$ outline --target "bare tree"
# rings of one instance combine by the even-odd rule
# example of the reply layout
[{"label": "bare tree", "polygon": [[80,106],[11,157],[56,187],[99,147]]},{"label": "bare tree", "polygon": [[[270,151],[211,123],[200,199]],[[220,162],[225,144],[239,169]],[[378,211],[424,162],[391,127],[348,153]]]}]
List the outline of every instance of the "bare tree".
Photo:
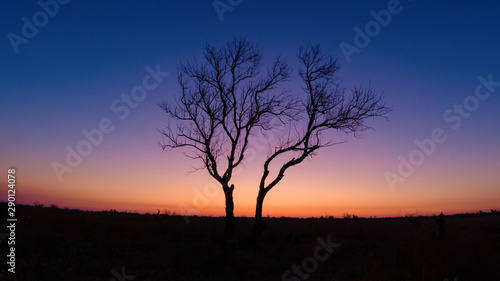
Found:
[{"label": "bare tree", "polygon": [[285,123],[285,118],[290,115],[295,107],[293,99],[284,91],[276,92],[275,87],[289,77],[290,71],[286,63],[278,56],[266,71],[261,71],[262,49],[257,45],[249,42],[244,38],[234,38],[219,49],[207,43],[203,49],[203,56],[200,63],[196,58],[181,64],[178,70],[178,82],[181,88],[181,96],[172,104],[165,103],[159,104],[173,122],[160,132],[165,136],[161,146],[164,150],[185,147],[190,148],[192,152],[188,157],[201,161],[202,166],[196,169],[205,169],[221,186],[225,195],[226,222],[224,233],[225,238],[232,238],[235,228],[233,194],[234,186],[231,182],[234,169],[243,163],[250,136],[256,130],[271,130],[274,126],[272,120],[276,116]]},{"label": "bare tree", "polygon": [[[178,81],[181,88],[181,97],[171,104],[163,103],[159,105],[175,123],[160,131],[165,137],[161,145],[163,149],[169,149],[187,147],[193,152],[188,157],[201,161],[202,165],[199,169],[206,169],[215,180],[220,183],[225,195],[226,216],[225,237],[232,238],[235,228],[233,195],[234,187],[231,183],[233,172],[243,162],[251,134],[261,134],[274,129],[276,118],[284,127],[278,141],[264,163],[263,172],[259,185],[254,224],[251,235],[251,241],[256,241],[264,229],[262,218],[263,203],[267,193],[281,181],[289,168],[299,164],[322,148],[341,143],[335,141],[325,133],[329,131],[338,131],[354,135],[369,128],[365,122],[378,117],[385,117],[390,110],[382,100],[382,95],[377,93],[370,87],[366,89],[356,88],[348,93],[341,86],[337,72],[340,68],[336,60],[322,52],[318,46],[302,50],[297,54],[302,67],[299,72],[305,94],[293,96],[284,91],[275,91],[276,86],[287,80],[291,72],[287,64],[278,56],[264,74],[261,70],[262,49],[243,38],[234,38],[219,49],[207,43],[203,49],[202,64],[195,59],[181,64],[178,70]],[[277,167],[274,176],[270,176],[271,167]],[[300,100],[300,96],[306,97]]]},{"label": "bare tree", "polygon": [[[321,148],[337,144],[333,139],[324,133],[328,131],[338,131],[350,134],[355,134],[369,128],[364,121],[378,117],[385,117],[390,110],[382,100],[382,95],[375,92],[371,87],[367,89],[355,88],[347,94],[345,89],[341,88],[337,72],[340,68],[336,61],[331,56],[325,55],[317,46],[302,50],[297,55],[302,68],[299,72],[303,85],[302,89],[307,97],[299,106],[304,114],[298,121],[289,126],[281,136],[277,146],[272,150],[264,164],[263,171],[259,186],[259,190],[256,203],[255,219],[251,235],[251,241],[256,241],[264,229],[262,218],[262,211],[264,199],[267,193],[283,179],[287,170],[291,167],[302,163],[307,157],[311,156]],[[270,167],[277,162],[278,168],[274,176],[270,178]]]}]

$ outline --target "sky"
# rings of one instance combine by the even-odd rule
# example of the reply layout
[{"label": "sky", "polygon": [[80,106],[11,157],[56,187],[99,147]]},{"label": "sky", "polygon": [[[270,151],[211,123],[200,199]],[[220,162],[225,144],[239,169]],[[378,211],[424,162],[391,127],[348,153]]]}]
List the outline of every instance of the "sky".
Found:
[{"label": "sky", "polygon": [[[292,168],[265,199],[263,216],[342,216],[347,213],[363,216],[395,216],[486,211],[500,207],[500,50],[500,3],[496,1],[377,1],[251,1],[247,0],[193,1],[97,1],[59,0],[23,1],[7,0],[0,4],[0,24],[3,36],[0,42],[0,156],[2,201],[7,201],[7,169],[16,168],[16,202],[22,204],[39,203],[79,209],[154,212],[158,209],[178,214],[224,216],[224,198],[222,190],[206,171],[191,172],[198,163],[184,156],[187,150],[162,151],[158,143],[162,137],[157,130],[165,127],[168,119],[157,103],[173,101],[180,91],[177,81],[178,62],[200,55],[205,41],[219,46],[234,36],[244,36],[263,47],[265,63],[280,54],[294,66],[298,48],[319,44],[323,50],[336,57],[342,67],[339,73],[346,88],[371,86],[384,93],[385,100],[393,109],[387,119],[368,122],[373,128],[356,137],[332,134],[333,139],[346,143],[320,150],[317,155]],[[252,154],[234,177],[235,216],[253,216],[267,140],[254,138],[249,146]],[[135,100],[122,98],[136,92]],[[143,84],[149,89],[144,92],[137,91]]]}]

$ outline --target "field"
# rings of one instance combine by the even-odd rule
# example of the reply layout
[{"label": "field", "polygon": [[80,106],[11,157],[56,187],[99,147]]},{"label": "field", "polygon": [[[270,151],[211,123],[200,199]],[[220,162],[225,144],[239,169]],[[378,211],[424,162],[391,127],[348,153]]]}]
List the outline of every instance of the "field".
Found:
[{"label": "field", "polygon": [[[250,231],[252,218],[238,218],[236,238],[230,242],[220,239],[224,224],[223,218],[200,217],[190,217],[187,225],[183,217],[162,215],[146,215],[111,212],[90,212],[37,206],[17,206],[16,241],[16,274],[8,273],[5,258],[10,249],[5,237],[0,245],[3,262],[0,280],[67,280],[104,280],[108,281],[137,280],[317,280],[467,280],[500,280],[500,216],[497,212],[472,215],[447,216],[441,230],[435,217],[415,217],[370,219],[358,218],[351,219],[323,218],[300,219],[294,218],[269,218],[265,220],[267,227],[260,241],[254,247],[243,243],[243,239]],[[5,203],[0,203],[5,214],[7,207]],[[0,232],[4,233],[8,231],[4,228]]]}]

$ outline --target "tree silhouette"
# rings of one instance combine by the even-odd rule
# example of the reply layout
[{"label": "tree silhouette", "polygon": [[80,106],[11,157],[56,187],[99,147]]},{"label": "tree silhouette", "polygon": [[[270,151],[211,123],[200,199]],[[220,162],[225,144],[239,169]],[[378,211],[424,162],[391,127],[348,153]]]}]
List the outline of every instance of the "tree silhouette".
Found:
[{"label": "tree silhouette", "polygon": [[[163,103],[159,105],[175,123],[167,125],[161,132],[165,137],[161,145],[164,150],[185,147],[191,148],[192,154],[187,156],[201,161],[202,165],[199,169],[206,169],[215,180],[220,183],[225,195],[226,219],[224,234],[225,238],[232,238],[235,228],[233,194],[234,186],[231,182],[233,171],[244,161],[250,136],[256,134],[265,134],[278,126],[282,127],[274,148],[270,147],[270,152],[263,166],[263,173],[259,184],[254,223],[250,237],[250,241],[256,242],[264,229],[262,217],[263,202],[267,193],[283,179],[288,169],[303,162],[309,156],[313,156],[320,148],[342,143],[334,141],[327,131],[338,131],[354,135],[369,128],[364,121],[378,117],[385,117],[390,110],[382,100],[382,95],[376,92],[370,87],[366,89],[358,87],[348,91],[341,87],[337,72],[340,68],[336,60],[322,52],[318,46],[312,47],[299,51],[298,58],[302,67],[298,73],[301,80],[303,93],[290,94],[285,91],[276,91],[276,86],[288,79],[292,71],[279,55],[265,73],[261,71],[262,50],[258,45],[248,42],[244,37],[231,39],[220,49],[209,44],[205,45],[201,64],[195,59],[181,64],[178,70],[178,81],[181,88],[181,96],[172,104]],[[277,168],[274,176],[270,176],[271,167]]]},{"label": "tree silhouette", "polygon": [[272,118],[277,117],[285,123],[285,118],[290,117],[295,107],[294,100],[284,91],[277,93],[272,90],[290,76],[290,70],[286,63],[278,56],[266,72],[261,71],[262,49],[256,44],[249,42],[244,37],[231,39],[222,48],[217,48],[207,43],[203,49],[202,63],[195,59],[181,64],[178,70],[178,82],[181,88],[181,96],[173,104],[163,103],[159,105],[175,123],[159,131],[165,136],[161,146],[164,150],[185,147],[191,148],[192,152],[188,157],[201,161],[202,165],[199,169],[205,169],[221,186],[225,195],[226,222],[224,233],[225,238],[232,238],[235,228],[233,194],[234,186],[231,182],[233,171],[243,162],[248,145],[250,135],[257,129],[265,131],[273,129]]},{"label": "tree silhouette", "polygon": [[[364,89],[357,87],[348,94],[340,85],[340,80],[336,73],[340,68],[336,60],[322,52],[318,46],[299,51],[298,58],[302,68],[298,71],[303,84],[302,88],[307,97],[302,103],[297,103],[298,110],[304,114],[295,120],[280,137],[278,144],[270,154],[264,164],[263,169],[263,174],[260,181],[256,205],[255,218],[252,232],[250,237],[252,241],[256,241],[264,229],[262,218],[262,211],[265,195],[283,179],[287,170],[291,167],[302,163],[307,157],[311,156],[321,148],[337,144],[325,132],[331,130],[339,131],[349,134],[355,134],[370,128],[364,123],[369,119],[380,117],[385,117],[390,110],[382,100],[382,95],[375,92],[371,87]],[[275,162],[279,163],[276,175],[270,178],[270,168]]]}]

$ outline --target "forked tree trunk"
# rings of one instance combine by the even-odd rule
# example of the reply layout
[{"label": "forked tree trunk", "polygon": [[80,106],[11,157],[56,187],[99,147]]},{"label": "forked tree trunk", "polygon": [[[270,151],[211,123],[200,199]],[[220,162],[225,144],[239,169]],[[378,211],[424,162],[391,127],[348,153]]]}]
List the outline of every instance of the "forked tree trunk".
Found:
[{"label": "forked tree trunk", "polygon": [[251,243],[256,243],[260,237],[265,228],[265,224],[264,224],[262,216],[263,202],[265,197],[267,193],[268,192],[262,189],[259,192],[257,199],[255,216],[252,231],[250,235],[250,239],[249,239]]},{"label": "forked tree trunk", "polygon": [[234,207],[233,195],[234,185],[229,186],[226,186],[223,188],[225,196],[226,212],[224,236],[225,239],[232,239],[234,235],[235,228]]}]

